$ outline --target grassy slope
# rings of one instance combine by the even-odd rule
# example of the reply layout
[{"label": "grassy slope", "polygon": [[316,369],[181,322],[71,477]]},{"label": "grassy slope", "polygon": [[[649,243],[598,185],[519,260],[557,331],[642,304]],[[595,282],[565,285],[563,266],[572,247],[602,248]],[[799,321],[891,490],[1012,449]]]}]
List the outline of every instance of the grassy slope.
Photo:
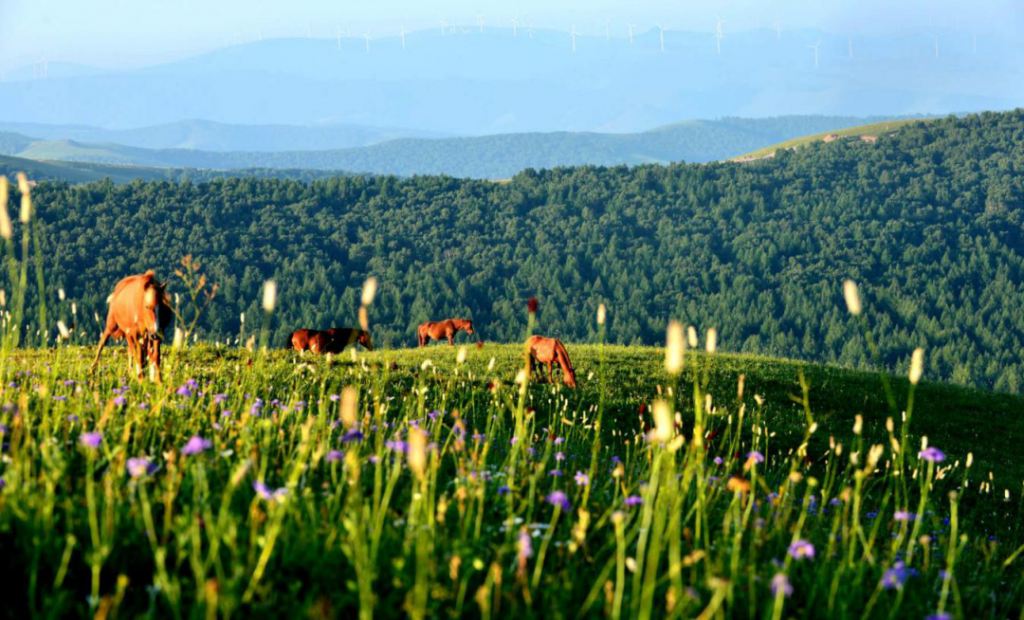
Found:
[{"label": "grassy slope", "polygon": [[[801,404],[792,399],[801,395],[800,373],[807,379],[811,409],[820,428],[812,444],[811,455],[824,453],[830,435],[850,446],[855,416],[859,413],[865,417],[864,434],[877,443],[888,443],[884,420],[891,415],[878,374],[751,355],[718,354],[711,356],[689,353],[688,366],[696,359],[701,366],[710,360],[710,391],[722,413],[735,412],[738,377],[745,374],[745,402],[748,408],[754,408],[754,394],[763,397],[771,431],[777,432],[784,445],[795,447],[806,423]],[[1000,493],[1007,486],[1016,494],[1024,477],[1024,461],[1015,456],[1024,437],[1024,397],[923,381],[916,392],[911,434],[928,436],[930,445],[941,447],[953,461],[965,458],[968,452],[974,452],[976,478],[993,470]],[[671,385],[663,369],[663,349],[652,347],[608,346],[606,350],[608,370],[606,399],[621,429],[635,428],[639,403],[652,401],[659,386]],[[452,366],[457,349],[438,344],[425,350],[399,350],[368,354],[368,360],[396,361],[400,368],[415,369],[425,358],[442,368]],[[598,392],[598,347],[590,345],[569,345],[580,385],[575,398],[596,401]],[[513,378],[521,348],[517,345],[486,345],[482,351],[471,349],[470,360],[485,365],[492,355],[509,382]],[[909,383],[903,378],[893,378],[893,387],[900,410],[905,409]],[[689,391],[689,378],[682,382]]]},{"label": "grassy slope", "polygon": [[891,133],[908,124],[919,122],[927,122],[934,119],[907,119],[882,122],[804,136],[783,142],[732,158],[730,161],[735,161],[756,158],[762,158],[774,154],[777,150],[798,148],[823,139],[826,135],[835,134],[841,137],[878,136]]}]

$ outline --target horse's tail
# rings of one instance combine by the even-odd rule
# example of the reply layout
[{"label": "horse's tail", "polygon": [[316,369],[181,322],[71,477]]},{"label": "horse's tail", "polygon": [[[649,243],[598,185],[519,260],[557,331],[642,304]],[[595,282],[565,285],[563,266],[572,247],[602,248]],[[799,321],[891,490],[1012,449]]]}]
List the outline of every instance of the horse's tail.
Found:
[{"label": "horse's tail", "polygon": [[294,332],[288,333],[288,335],[283,348],[287,350],[288,349],[292,349],[294,346],[293,342]]}]

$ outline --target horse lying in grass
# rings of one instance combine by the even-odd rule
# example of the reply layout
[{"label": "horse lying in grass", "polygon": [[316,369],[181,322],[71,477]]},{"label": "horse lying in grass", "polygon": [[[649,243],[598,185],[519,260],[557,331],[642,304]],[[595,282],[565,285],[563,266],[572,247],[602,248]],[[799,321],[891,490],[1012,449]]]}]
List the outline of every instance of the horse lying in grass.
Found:
[{"label": "horse lying in grass", "polygon": [[316,354],[330,353],[335,354],[342,352],[348,345],[361,344],[368,352],[373,350],[372,338],[369,333],[360,329],[350,328],[332,328],[325,330],[298,329],[289,338],[289,346],[300,353],[309,350]]},{"label": "horse lying in grass", "polygon": [[127,341],[129,370],[142,380],[147,357],[153,364],[154,380],[158,383],[162,382],[160,370],[160,347],[164,331],[170,323],[173,316],[165,289],[167,285],[156,282],[154,270],[149,270],[143,274],[126,277],[117,284],[114,291],[108,299],[109,308],[105,328],[101,336],[95,358],[90,368],[91,372],[97,365],[108,338],[123,338]]},{"label": "horse lying in grass", "polygon": [[575,388],[576,384],[575,372],[563,343],[557,339],[540,336],[531,336],[527,341],[529,371],[532,376],[535,361],[547,365],[548,371],[548,381],[553,383],[553,367],[557,366],[562,370],[563,380],[568,387]]},{"label": "horse lying in grass", "polygon": [[472,320],[464,319],[447,319],[447,320],[436,322],[425,322],[418,326],[418,342],[420,347],[426,346],[431,339],[440,341],[443,337],[447,339],[450,345],[454,345],[454,337],[457,332],[464,330],[470,335],[474,333]]}]

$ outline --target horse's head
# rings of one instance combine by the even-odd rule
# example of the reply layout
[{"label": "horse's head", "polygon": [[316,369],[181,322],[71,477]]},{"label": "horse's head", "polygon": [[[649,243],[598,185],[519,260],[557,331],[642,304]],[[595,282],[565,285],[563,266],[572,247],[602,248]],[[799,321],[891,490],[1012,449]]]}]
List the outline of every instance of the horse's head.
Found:
[{"label": "horse's head", "polygon": [[574,369],[568,368],[563,368],[563,378],[565,385],[572,389],[577,387],[576,381]]},{"label": "horse's head", "polygon": [[370,333],[365,331],[361,331],[358,338],[358,342],[368,351],[373,351],[373,346],[371,337]]},{"label": "horse's head", "polygon": [[171,322],[173,315],[168,305],[168,300],[166,290],[166,284],[161,284],[151,277],[146,280],[144,287],[142,312],[140,319],[145,333],[153,335],[161,335]]},{"label": "horse's head", "polygon": [[461,324],[460,327],[464,328],[467,334],[471,335],[475,333],[474,332],[472,320],[461,320]]}]

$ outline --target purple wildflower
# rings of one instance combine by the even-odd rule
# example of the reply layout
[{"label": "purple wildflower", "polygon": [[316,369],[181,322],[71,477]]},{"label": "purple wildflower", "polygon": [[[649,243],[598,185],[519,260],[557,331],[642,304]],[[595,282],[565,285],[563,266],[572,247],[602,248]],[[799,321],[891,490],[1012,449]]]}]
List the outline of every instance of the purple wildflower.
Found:
[{"label": "purple wildflower", "polygon": [[716,456],[713,460],[713,462],[717,465],[721,465],[725,462],[724,461],[720,456]]},{"label": "purple wildflower", "polygon": [[341,460],[344,458],[344,452],[337,450],[332,450],[327,453],[326,457],[326,461],[329,463]]},{"label": "purple wildflower", "polygon": [[581,471],[577,471],[574,477],[576,484],[580,486],[585,486],[589,485],[589,475]]},{"label": "purple wildflower", "polygon": [[141,410],[148,410],[150,406],[146,403],[139,403],[137,407]]},{"label": "purple wildflower", "polygon": [[509,493],[510,492],[510,488],[506,485],[502,485],[497,489],[497,493],[500,495],[504,495]]},{"label": "purple wildflower", "polygon": [[396,452],[407,453],[408,449],[408,446],[406,442],[399,439],[400,440],[389,440],[385,442],[385,447]]},{"label": "purple wildflower", "polygon": [[925,617],[925,620],[951,620],[951,615],[946,612],[939,612]]},{"label": "purple wildflower", "polygon": [[360,441],[364,438],[364,434],[360,431],[356,429],[349,429],[342,438],[342,442]]},{"label": "purple wildflower", "polygon": [[554,491],[545,498],[547,502],[555,506],[561,507],[562,510],[567,511],[571,510],[571,504],[566,494],[561,491]]},{"label": "purple wildflower", "polygon": [[145,476],[155,469],[154,464],[146,457],[136,457],[128,459],[126,466],[129,475],[133,478],[139,478]]},{"label": "purple wildflower", "polygon": [[63,382],[64,387],[70,387],[75,385],[75,381],[73,380],[68,379]]},{"label": "purple wildflower", "polygon": [[0,478],[0,491],[1,491],[6,487],[6,483],[4,479],[2,478]]},{"label": "purple wildflower", "polygon": [[340,395],[336,394],[332,394],[329,396],[329,400],[336,402],[336,401],[340,400]]},{"label": "purple wildflower", "polygon": [[815,558],[815,549],[813,545],[805,540],[799,539],[789,544],[788,553],[793,559],[800,560],[807,558]]},{"label": "purple wildflower", "polygon": [[213,447],[212,442],[197,435],[192,437],[191,437],[182,449],[182,454],[189,456],[197,454]]},{"label": "purple wildflower", "polygon": [[228,397],[227,394],[218,394],[214,395],[213,399],[214,403],[219,404],[220,404],[226,401]]},{"label": "purple wildflower", "polygon": [[931,463],[939,463],[945,460],[945,454],[937,448],[933,447],[929,447],[919,453],[918,457]]},{"label": "purple wildflower", "polygon": [[903,584],[912,576],[916,575],[916,571],[907,568],[903,562],[896,562],[893,567],[885,572],[881,581],[882,586],[886,589],[902,589]]},{"label": "purple wildflower", "polygon": [[113,399],[114,404],[118,406],[122,406],[126,404],[127,400],[124,396],[119,395]]},{"label": "purple wildflower", "polygon": [[639,495],[632,495],[625,498],[624,503],[625,506],[637,506],[643,504],[643,498]]},{"label": "purple wildflower", "polygon": [[59,395],[57,396],[53,396],[53,400],[56,401],[62,402],[67,400],[67,396]]},{"label": "purple wildflower", "polygon": [[99,432],[87,432],[80,435],[79,442],[84,446],[91,449],[97,449],[102,442],[102,434]]},{"label": "purple wildflower", "polygon": [[565,459],[565,454],[562,452],[556,452],[555,457],[556,462],[559,462]]},{"label": "purple wildflower", "polygon": [[556,477],[561,477],[564,473],[560,470],[558,469],[554,469],[549,472],[550,477],[551,476]]},{"label": "purple wildflower", "polygon": [[912,521],[916,519],[916,514],[907,511],[901,510],[897,510],[894,515],[894,520],[902,522],[907,522]]},{"label": "purple wildflower", "polygon": [[281,499],[289,494],[287,488],[279,488],[275,490],[271,490],[266,484],[260,481],[253,483],[253,487],[259,497],[267,501],[272,501]]},{"label": "purple wildflower", "polygon": [[176,395],[188,397],[192,395],[192,389],[187,385],[183,385],[176,389]]},{"label": "purple wildflower", "polygon": [[753,451],[746,454],[748,459],[752,459],[754,462],[759,464],[764,462],[765,458],[759,451]]},{"label": "purple wildflower", "polygon": [[785,574],[780,572],[780,573],[775,574],[771,581],[771,591],[774,596],[777,596],[781,593],[785,598],[792,594],[793,590],[792,586]]},{"label": "purple wildflower", "polygon": [[563,437],[556,437],[554,440],[554,444],[557,445],[564,443],[564,441],[565,441]]}]

